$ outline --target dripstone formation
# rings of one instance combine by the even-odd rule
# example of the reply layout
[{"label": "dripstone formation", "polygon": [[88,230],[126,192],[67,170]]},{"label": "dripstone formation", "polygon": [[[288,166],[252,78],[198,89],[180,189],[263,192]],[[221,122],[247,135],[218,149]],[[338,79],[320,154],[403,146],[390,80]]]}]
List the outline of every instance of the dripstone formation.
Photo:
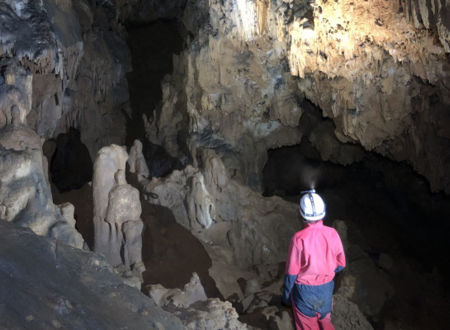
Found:
[{"label": "dripstone formation", "polygon": [[127,183],[125,177],[125,167],[128,155],[124,147],[113,145],[101,149],[94,164],[93,187],[94,215],[95,245],[94,250],[105,255],[106,259],[117,269],[128,282],[135,286],[140,287],[141,281],[141,274],[145,269],[142,260],[142,235],[143,223],[140,218],[142,210],[138,190]]}]

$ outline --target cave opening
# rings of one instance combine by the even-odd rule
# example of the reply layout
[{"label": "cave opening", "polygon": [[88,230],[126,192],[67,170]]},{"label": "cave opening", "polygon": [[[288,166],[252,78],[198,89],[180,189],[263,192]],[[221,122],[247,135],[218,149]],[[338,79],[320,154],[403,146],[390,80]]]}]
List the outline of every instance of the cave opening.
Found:
[{"label": "cave opening", "polygon": [[161,106],[162,96],[162,82],[165,76],[173,73],[173,55],[180,53],[183,49],[184,41],[180,33],[180,23],[178,19],[165,19],[161,18],[147,23],[127,23],[127,42],[130,49],[132,64],[132,71],[127,74],[129,88],[131,112],[127,115],[126,144],[130,146],[136,138],[143,142],[143,153],[149,167],[150,177],[161,177],[167,175],[175,169],[181,169],[183,166],[180,160],[168,154],[164,148],[151,142],[146,136],[145,124],[146,120],[153,121],[158,114],[157,108]]},{"label": "cave opening", "polygon": [[67,133],[59,134],[53,142],[47,141],[47,145],[43,149],[55,149],[53,150],[48,150],[47,153],[52,153],[49,157],[49,168],[52,183],[56,186],[59,192],[63,192],[80,188],[92,179],[92,171],[93,163],[88,150],[81,140],[79,130],[74,128],[70,128]]},{"label": "cave opening", "polygon": [[[397,264],[405,263],[415,271],[431,278],[438,272],[445,279],[450,273],[450,269],[447,259],[449,251],[447,233],[450,228],[448,222],[441,220],[450,218],[450,197],[442,192],[431,193],[427,179],[417,174],[407,163],[398,163],[374,153],[366,152],[361,160],[345,166],[321,159],[319,152],[306,138],[298,145],[268,150],[268,159],[263,171],[264,196],[278,196],[298,204],[301,191],[315,188],[324,198],[327,204],[326,224],[331,226],[334,220],[341,219],[347,223],[349,240],[357,244],[382,270],[392,275],[391,283],[396,293],[390,297],[380,314],[382,319],[368,317],[375,329],[382,329],[389,318],[404,318],[401,322],[415,324],[405,316],[398,316],[392,309],[407,310],[412,303],[418,313],[430,313],[430,306],[439,306],[449,294],[449,285],[444,281],[439,280],[429,286],[415,287],[415,278],[411,279],[405,274],[399,273],[392,268],[386,270],[385,259],[389,255],[389,263]],[[443,307],[439,307],[433,314],[435,325],[439,327],[446,322],[440,313]],[[434,299],[426,293],[435,291],[435,284],[442,290]],[[358,253],[349,252],[348,258],[358,258]],[[426,327],[426,323],[420,323],[419,328]],[[339,288],[339,276],[336,287]]]},{"label": "cave opening", "polygon": [[93,212],[92,189],[90,184],[93,174],[93,163],[86,145],[81,141],[79,129],[71,127],[68,132],[59,134],[56,139],[52,139],[45,141],[43,148],[43,152],[47,159],[49,164],[49,179],[54,203],[59,204],[63,204],[68,202],[74,205],[74,217],[76,221],[76,227],[90,248],[93,249],[94,231],[92,223]]},{"label": "cave opening", "polygon": [[[127,37],[132,63],[132,71],[127,74],[127,79],[129,88],[131,112],[127,115],[126,132],[126,143],[129,147],[136,138],[142,142],[142,152],[149,170],[148,179],[165,177],[175,170],[182,170],[187,162],[172,156],[160,145],[153,143],[147,138],[146,123],[154,121],[161,111],[162,93],[162,86],[165,76],[173,73],[173,55],[179,54],[183,50],[182,25],[178,18],[160,18],[155,20],[142,22],[132,21],[126,24]],[[143,274],[142,290],[146,295],[150,286],[156,284],[160,284],[166,287],[182,289],[195,271],[200,277],[206,293],[211,297],[222,297],[208,271],[211,264],[211,260],[201,244],[190,232],[175,222],[171,210],[150,203],[142,198],[142,219],[144,223],[143,240],[143,261],[147,269]],[[130,175],[127,180],[138,186],[135,176]]]}]

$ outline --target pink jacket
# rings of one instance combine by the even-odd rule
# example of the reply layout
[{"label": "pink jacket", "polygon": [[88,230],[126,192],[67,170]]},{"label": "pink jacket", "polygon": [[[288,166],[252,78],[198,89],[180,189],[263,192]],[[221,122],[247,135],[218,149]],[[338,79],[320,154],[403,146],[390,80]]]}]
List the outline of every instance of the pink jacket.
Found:
[{"label": "pink jacket", "polygon": [[342,243],[337,231],[333,228],[323,225],[323,221],[318,221],[314,223],[306,224],[305,228],[294,235],[291,241],[286,266],[286,275],[292,276],[296,276],[295,283],[309,285],[321,285],[330,282],[335,277],[335,272],[344,268],[346,264],[344,251]]}]

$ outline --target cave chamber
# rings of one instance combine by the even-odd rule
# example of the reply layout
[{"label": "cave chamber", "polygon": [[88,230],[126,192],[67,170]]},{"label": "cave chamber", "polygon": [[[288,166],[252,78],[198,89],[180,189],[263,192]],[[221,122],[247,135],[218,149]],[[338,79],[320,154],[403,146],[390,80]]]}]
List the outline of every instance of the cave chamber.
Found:
[{"label": "cave chamber", "polygon": [[[12,0],[0,5],[0,24],[5,30],[0,39],[0,200],[1,238],[0,271],[0,328],[25,328],[110,329],[123,327],[161,329],[294,329],[291,309],[280,304],[285,262],[291,236],[303,227],[297,205],[302,191],[315,188],[327,204],[325,224],[336,229],[344,243],[348,267],[336,277],[332,318],[336,329],[444,329],[449,323],[448,222],[450,215],[450,48],[449,3],[371,0],[362,2],[314,0],[162,1]],[[45,304],[32,298],[45,294]],[[21,276],[25,268],[36,277]]]}]

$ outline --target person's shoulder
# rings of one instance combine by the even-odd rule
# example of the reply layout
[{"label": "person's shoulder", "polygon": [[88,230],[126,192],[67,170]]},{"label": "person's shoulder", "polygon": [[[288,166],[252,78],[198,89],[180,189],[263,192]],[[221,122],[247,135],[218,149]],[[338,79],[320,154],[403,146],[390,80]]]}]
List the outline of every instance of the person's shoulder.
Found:
[{"label": "person's shoulder", "polygon": [[305,236],[306,232],[305,230],[307,228],[305,228],[303,229],[302,229],[298,231],[292,236],[292,240],[296,240],[300,239]]},{"label": "person's shoulder", "polygon": [[325,225],[324,224],[323,229],[326,231],[332,234],[334,234],[338,235],[338,234],[337,230],[333,227]]}]

